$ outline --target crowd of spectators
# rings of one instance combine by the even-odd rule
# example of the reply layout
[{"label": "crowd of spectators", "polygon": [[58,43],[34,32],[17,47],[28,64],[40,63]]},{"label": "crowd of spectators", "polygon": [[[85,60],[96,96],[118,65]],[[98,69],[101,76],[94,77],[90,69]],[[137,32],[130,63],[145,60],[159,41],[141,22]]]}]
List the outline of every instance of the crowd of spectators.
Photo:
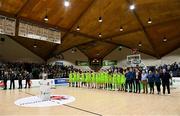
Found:
[{"label": "crowd of spectators", "polygon": [[[4,71],[8,71],[12,70],[15,74],[16,73],[19,71],[26,71],[33,74],[32,79],[38,79],[40,78],[39,75],[42,71],[42,70],[46,70],[46,71],[48,74],[48,78],[50,79],[55,78],[59,78],[63,77],[64,78],[68,78],[69,72],[73,70],[79,70],[77,69],[76,69],[72,66],[56,65],[51,65],[41,64],[37,64],[21,63],[3,63],[5,64],[0,64],[0,74]],[[1,76],[0,76],[0,80],[1,80]]]}]

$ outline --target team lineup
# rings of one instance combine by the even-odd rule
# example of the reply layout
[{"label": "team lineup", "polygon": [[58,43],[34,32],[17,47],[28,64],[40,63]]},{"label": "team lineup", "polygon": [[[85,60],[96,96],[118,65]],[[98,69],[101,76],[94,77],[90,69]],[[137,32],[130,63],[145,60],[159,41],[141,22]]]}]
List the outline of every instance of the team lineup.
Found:
[{"label": "team lineup", "polygon": [[88,72],[79,73],[81,72],[72,72],[69,74],[69,78],[70,86],[81,87],[85,87],[85,86],[89,88],[101,88],[106,89],[104,88],[108,89],[108,88],[122,90],[124,89],[125,81],[126,80],[125,75],[121,72],[111,73],[110,75],[110,73],[106,71],[102,72],[92,72],[86,71]]},{"label": "team lineup", "polygon": [[128,68],[125,70],[124,70],[121,68],[113,70],[115,71],[109,70],[102,70],[99,72],[88,71],[83,72],[79,71],[70,72],[69,77],[69,86],[72,87],[82,87],[93,88],[111,90],[115,90],[128,92],[141,93],[141,89],[143,89],[143,93],[148,93],[148,88],[150,92],[150,94],[154,94],[155,89],[154,88],[155,84],[157,89],[157,94],[161,94],[161,84],[163,88],[163,94],[165,94],[166,87],[167,89],[168,94],[170,94],[170,84],[171,76],[168,71],[164,68],[163,69],[147,70],[136,68]]}]

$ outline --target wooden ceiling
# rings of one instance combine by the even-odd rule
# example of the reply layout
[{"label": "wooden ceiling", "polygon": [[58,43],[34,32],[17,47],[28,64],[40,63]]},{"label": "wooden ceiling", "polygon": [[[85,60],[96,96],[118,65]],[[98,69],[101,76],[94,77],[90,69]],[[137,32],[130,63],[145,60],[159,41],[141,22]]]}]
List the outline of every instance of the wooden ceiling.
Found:
[{"label": "wooden ceiling", "polygon": [[[13,39],[44,59],[46,60],[63,52],[72,48],[76,47],[80,50],[86,55],[90,58],[103,58],[113,50],[119,46],[124,46],[130,48],[138,48],[142,52],[148,54],[157,58],[161,58],[163,56],[180,47],[180,0],[70,0],[70,6],[65,8],[64,4],[64,0],[0,0],[0,15],[6,15],[11,17],[15,17],[17,20],[23,20],[38,24],[44,26],[49,27],[53,27],[59,29],[62,33],[62,43],[61,45],[19,37],[17,36],[11,38]],[[46,8],[49,21],[46,24],[43,20],[46,14]],[[134,2],[135,6],[135,10],[130,10],[128,6]],[[98,22],[98,17],[101,16],[103,20],[102,24]],[[151,25],[147,23],[147,22],[150,17],[152,21]],[[163,37],[167,37],[167,42],[163,42]],[[75,30],[77,26],[80,26],[80,31]],[[99,33],[102,33],[102,38],[97,37]],[[124,30],[122,32],[118,29],[122,26]],[[33,48],[34,42],[37,46],[37,48]],[[138,46],[139,43],[143,43],[141,47]]]}]

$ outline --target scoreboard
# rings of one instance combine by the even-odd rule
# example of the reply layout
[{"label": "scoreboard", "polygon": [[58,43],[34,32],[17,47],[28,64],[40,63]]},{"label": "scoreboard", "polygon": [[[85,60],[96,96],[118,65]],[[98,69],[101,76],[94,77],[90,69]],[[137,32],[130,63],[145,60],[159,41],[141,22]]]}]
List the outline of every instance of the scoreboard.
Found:
[{"label": "scoreboard", "polygon": [[0,34],[4,34],[12,36],[15,36],[16,20],[17,19],[11,18],[10,18],[3,16],[0,15]]}]

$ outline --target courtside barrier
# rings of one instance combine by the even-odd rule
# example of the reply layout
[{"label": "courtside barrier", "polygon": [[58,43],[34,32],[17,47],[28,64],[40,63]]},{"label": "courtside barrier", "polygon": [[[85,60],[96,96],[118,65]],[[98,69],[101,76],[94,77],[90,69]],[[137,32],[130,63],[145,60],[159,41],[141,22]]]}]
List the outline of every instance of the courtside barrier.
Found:
[{"label": "courtside barrier", "polygon": [[[57,86],[64,85],[62,86],[68,85],[68,79],[66,78],[58,78],[54,79],[46,79],[50,82],[51,86]],[[40,81],[42,81],[42,79],[32,79],[31,82],[31,87],[40,87]],[[18,80],[15,80],[15,88],[18,88]],[[0,80],[0,87],[2,88],[4,84],[3,85],[3,80]],[[8,80],[7,83],[7,90],[10,86],[10,80]],[[25,86],[25,82],[27,81],[23,80],[22,79],[22,84],[24,88]]]}]

